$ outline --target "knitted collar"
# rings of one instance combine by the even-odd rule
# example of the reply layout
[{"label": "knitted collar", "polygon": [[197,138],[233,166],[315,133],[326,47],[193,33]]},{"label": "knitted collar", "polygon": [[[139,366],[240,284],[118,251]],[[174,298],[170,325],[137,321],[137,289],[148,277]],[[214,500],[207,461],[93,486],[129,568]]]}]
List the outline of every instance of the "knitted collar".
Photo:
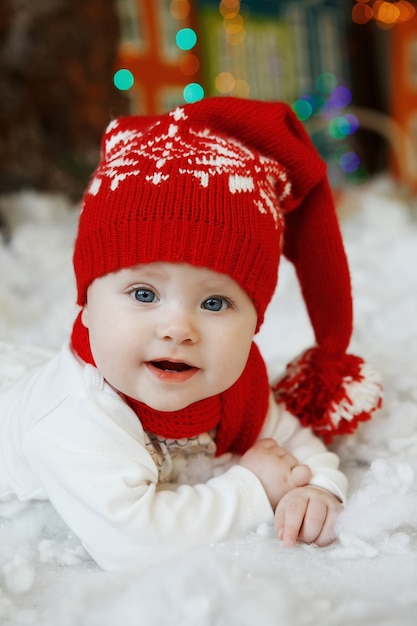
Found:
[{"label": "knitted collar", "polygon": [[[242,454],[254,443],[261,429],[267,413],[270,389],[265,365],[257,345],[253,342],[246,366],[241,376],[229,389],[218,395],[194,403],[178,411],[168,412],[157,411],[131,398],[124,396],[127,403],[137,415],[145,431],[152,434],[174,439],[195,436],[216,428],[216,443],[218,456],[228,451]],[[71,340],[73,350],[87,363],[95,365],[89,342],[88,331],[82,323],[80,313],[74,325]]]}]

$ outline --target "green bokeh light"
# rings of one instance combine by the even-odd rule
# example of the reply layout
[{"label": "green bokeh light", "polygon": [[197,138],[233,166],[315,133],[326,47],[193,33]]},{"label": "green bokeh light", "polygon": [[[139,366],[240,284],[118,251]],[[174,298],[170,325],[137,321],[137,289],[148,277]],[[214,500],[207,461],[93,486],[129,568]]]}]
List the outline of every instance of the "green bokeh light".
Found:
[{"label": "green bokeh light", "polygon": [[337,86],[337,80],[336,76],[329,72],[324,72],[317,77],[316,82],[316,86],[319,93],[327,95],[331,93]]},{"label": "green bokeh light", "polygon": [[356,171],[348,173],[348,179],[350,183],[357,185],[363,184],[370,180],[371,176],[367,169],[361,165],[360,165]]},{"label": "green bokeh light", "polygon": [[178,47],[182,50],[191,50],[196,44],[197,40],[197,36],[194,30],[190,28],[184,28],[179,30],[176,36],[176,43]]},{"label": "green bokeh light", "polygon": [[122,91],[127,91],[133,86],[134,82],[134,77],[131,71],[127,69],[121,69],[116,71],[113,78],[113,81],[116,88]]},{"label": "green bokeh light", "polygon": [[292,107],[299,120],[304,121],[310,118],[313,113],[313,108],[310,102],[304,99],[298,99],[293,105]]},{"label": "green bokeh light", "polygon": [[351,128],[348,120],[342,116],[338,117],[334,117],[329,124],[329,134],[335,139],[342,139],[346,137],[346,136],[350,134]]},{"label": "green bokeh light", "polygon": [[184,89],[183,94],[186,102],[191,103],[201,100],[204,96],[204,89],[200,84],[196,83],[189,83]]}]

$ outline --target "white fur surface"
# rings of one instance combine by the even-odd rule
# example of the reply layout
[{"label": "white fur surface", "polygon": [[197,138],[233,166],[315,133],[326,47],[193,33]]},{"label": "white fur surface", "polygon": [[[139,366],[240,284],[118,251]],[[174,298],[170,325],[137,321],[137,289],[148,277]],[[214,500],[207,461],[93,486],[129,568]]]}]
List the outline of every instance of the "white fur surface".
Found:
[{"label": "white fur surface", "polygon": [[[338,522],[339,541],[326,549],[302,545],[285,549],[266,524],[250,534],[215,546],[209,546],[144,571],[111,574],[100,571],[50,506],[45,503],[19,503],[14,500],[0,505],[0,625],[83,626],[148,625],[215,626],[314,626],[415,626],[417,598],[417,204],[388,179],[383,178],[346,193],[342,203],[344,236],[352,273],[356,325],[350,351],[361,355],[382,373],[385,389],[385,405],[378,415],[350,437],[335,444],[350,482],[350,499]],[[0,241],[0,380],[3,387],[46,358],[66,339],[76,312],[74,283],[71,266],[71,249],[76,227],[76,213],[62,198],[30,193],[0,199],[0,210],[10,225],[11,239]],[[312,334],[290,265],[283,263],[277,292],[258,340],[273,377],[281,372],[286,362],[312,343]]]}]

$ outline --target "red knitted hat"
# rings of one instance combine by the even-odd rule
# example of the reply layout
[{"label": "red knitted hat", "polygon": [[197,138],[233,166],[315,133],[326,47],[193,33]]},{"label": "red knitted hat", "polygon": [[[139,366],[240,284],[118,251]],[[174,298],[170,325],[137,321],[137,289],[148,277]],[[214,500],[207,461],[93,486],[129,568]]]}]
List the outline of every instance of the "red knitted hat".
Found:
[{"label": "red knitted hat", "polygon": [[248,293],[257,310],[259,328],[276,286],[280,256],[282,252],[294,263],[318,346],[292,363],[275,389],[276,394],[305,425],[310,425],[329,441],[333,433],[352,432],[359,420],[368,419],[381,400],[381,388],[378,377],[357,357],[346,354],[352,331],[352,305],[349,273],[333,202],[326,176],[326,168],[301,124],[287,105],[229,98],[208,98],[157,117],[130,116],[112,121],[103,138],[101,160],[84,195],[74,256],[79,305],[84,305],[88,287],[95,278],[124,267],[156,261],[183,262],[205,267],[229,275]]}]

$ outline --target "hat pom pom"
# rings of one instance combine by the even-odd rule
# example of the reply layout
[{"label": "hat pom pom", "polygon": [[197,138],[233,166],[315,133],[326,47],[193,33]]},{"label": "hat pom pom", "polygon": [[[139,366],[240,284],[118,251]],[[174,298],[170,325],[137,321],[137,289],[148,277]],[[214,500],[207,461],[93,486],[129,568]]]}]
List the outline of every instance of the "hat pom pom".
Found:
[{"label": "hat pom pom", "polygon": [[311,348],[288,364],[285,375],[272,387],[277,402],[284,402],[286,409],[299,418],[303,426],[308,426],[328,444],[332,442],[334,436],[353,433],[360,422],[370,419],[373,412],[382,405],[382,388],[380,375],[357,356],[347,354],[333,355],[326,353],[321,348]]}]

